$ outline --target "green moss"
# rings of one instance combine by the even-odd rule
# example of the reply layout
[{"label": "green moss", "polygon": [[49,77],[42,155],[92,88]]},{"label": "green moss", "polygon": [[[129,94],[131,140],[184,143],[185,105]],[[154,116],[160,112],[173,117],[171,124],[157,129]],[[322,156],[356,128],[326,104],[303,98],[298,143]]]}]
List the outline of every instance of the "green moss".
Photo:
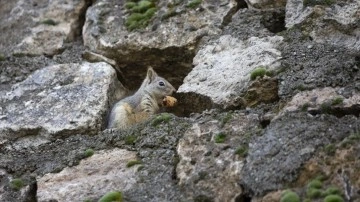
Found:
[{"label": "green moss", "polygon": [[58,24],[58,22],[57,22],[52,19],[48,19],[41,21],[41,24],[50,25],[50,26],[54,26]]},{"label": "green moss", "polygon": [[16,178],[10,181],[10,187],[15,190],[20,190],[24,185],[24,184],[23,180],[19,178]]},{"label": "green moss", "polygon": [[130,12],[130,14],[127,18],[125,22],[125,26],[131,31],[137,29],[146,27],[156,12],[157,10],[154,3],[151,1],[146,0],[142,0],[137,2],[131,1],[126,3],[125,6]]},{"label": "green moss", "polygon": [[246,145],[247,146],[241,145],[243,146],[239,146],[235,151],[235,154],[241,156],[239,157],[243,157],[247,156],[248,152],[248,146]]},{"label": "green moss", "polygon": [[145,0],[143,0],[139,2],[138,1],[137,5],[133,6],[131,9],[132,12],[137,13],[144,13],[150,8],[154,7],[154,4],[152,2]]},{"label": "green moss", "polygon": [[257,68],[251,72],[250,77],[251,80],[254,80],[258,77],[263,77],[266,73],[266,69],[262,67],[258,67],[260,68]]},{"label": "green moss", "polygon": [[308,107],[311,105],[308,103],[306,103],[301,106],[301,111],[305,111],[304,112],[308,110]]},{"label": "green moss", "polygon": [[329,195],[324,198],[324,202],[344,202],[343,198],[341,196],[337,195]]},{"label": "green moss", "polygon": [[214,139],[215,143],[221,143],[225,142],[226,136],[225,134],[221,132],[222,133],[220,133],[216,135],[215,135]]},{"label": "green moss", "polygon": [[337,97],[332,100],[332,105],[336,105],[344,103],[343,102],[343,98],[341,97]]},{"label": "green moss", "polygon": [[230,119],[231,121],[232,116],[232,112],[231,114],[230,112],[226,114],[221,120],[221,127],[223,127]]},{"label": "green moss", "polygon": [[6,58],[5,58],[4,54],[0,53],[0,62],[3,61],[5,61]]},{"label": "green moss", "polygon": [[126,165],[126,167],[131,167],[138,164],[142,164],[142,162],[138,160],[131,160],[133,161],[129,161]]},{"label": "green moss", "polygon": [[319,189],[311,187],[309,187],[306,192],[307,197],[312,198],[310,199],[320,198],[322,195],[322,191]]},{"label": "green moss", "polygon": [[311,199],[307,198],[306,198],[302,201],[305,202],[311,202]]},{"label": "green moss", "polygon": [[164,14],[163,15],[161,18],[163,20],[167,19],[176,15],[177,15],[176,10],[174,9],[170,9]]},{"label": "green moss", "polygon": [[125,139],[125,144],[128,145],[133,145],[137,139],[138,138],[134,135],[128,135],[130,136],[126,136]]},{"label": "green moss", "polygon": [[334,155],[336,151],[336,148],[334,144],[329,144],[325,146],[324,149],[326,154],[330,155]]},{"label": "green moss", "polygon": [[303,5],[304,7],[308,6],[323,5],[329,6],[337,2],[335,1],[337,0],[305,0],[303,1]]},{"label": "green moss", "polygon": [[280,200],[280,202],[300,202],[300,198],[297,193],[296,193],[292,191],[286,191],[282,196]]},{"label": "green moss", "polygon": [[304,91],[308,89],[307,87],[302,84],[298,84],[300,85],[296,86],[296,90],[297,89],[300,91]]},{"label": "green moss", "polygon": [[325,192],[323,192],[324,197],[325,196],[332,195],[340,195],[343,193],[337,188],[338,187],[332,186],[328,188],[327,188]]},{"label": "green moss", "polygon": [[84,153],[85,157],[89,157],[93,155],[94,154],[94,150],[92,149],[87,149],[87,151],[86,149]]},{"label": "green moss", "polygon": [[168,113],[163,113],[159,115],[154,119],[153,118],[152,125],[152,126],[156,126],[160,124],[161,123],[168,123],[171,119],[172,116]]},{"label": "green moss", "polygon": [[100,198],[98,202],[121,202],[123,201],[123,197],[121,192],[115,191],[110,192],[106,193],[103,197]]},{"label": "green moss", "polygon": [[310,181],[307,186],[309,188],[314,188],[318,189],[322,188],[322,182],[320,180],[316,179],[315,179],[311,181]]},{"label": "green moss", "polygon": [[322,113],[330,114],[332,110],[331,109],[331,104],[327,102],[325,102],[321,104],[320,107]]},{"label": "green moss", "polygon": [[202,0],[193,0],[189,2],[186,6],[186,7],[191,8],[195,8],[202,3]]},{"label": "green moss", "polygon": [[126,2],[125,4],[125,8],[130,9],[131,9],[137,5],[135,2]]}]

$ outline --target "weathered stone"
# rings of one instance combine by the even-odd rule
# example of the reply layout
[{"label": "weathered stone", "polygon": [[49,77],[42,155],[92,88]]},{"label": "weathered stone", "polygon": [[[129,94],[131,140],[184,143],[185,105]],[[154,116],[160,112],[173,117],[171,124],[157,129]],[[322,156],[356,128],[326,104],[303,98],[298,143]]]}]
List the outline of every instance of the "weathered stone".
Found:
[{"label": "weathered stone", "polygon": [[330,112],[341,115],[348,114],[353,114],[358,116],[360,112],[360,93],[354,90],[349,92],[349,91],[343,88],[336,88],[327,87],[319,89],[315,89],[308,91],[301,92],[294,96],[290,102],[282,109],[282,114],[291,111],[308,111],[312,112],[317,111],[327,113],[325,112]]},{"label": "weathered stone", "polygon": [[313,156],[316,151],[320,148],[328,144],[341,141],[351,133],[355,128],[360,126],[360,120],[354,116],[345,116],[341,118],[337,118],[331,115],[321,115],[313,116],[303,113],[288,113],[272,121],[265,131],[263,135],[255,140],[250,142],[249,147],[249,154],[247,158],[240,177],[241,182],[248,194],[257,195],[261,196],[267,192],[282,189],[288,183],[294,181],[298,177],[301,166]]},{"label": "weathered stone", "polygon": [[[10,91],[0,91],[0,98],[1,105],[0,112],[1,116],[0,121],[0,141],[13,140],[23,137],[19,142],[38,142],[39,140],[46,141],[50,139],[68,135],[72,133],[79,133],[94,134],[103,128],[104,119],[110,104],[121,97],[125,92],[120,84],[116,79],[116,74],[112,67],[105,63],[84,63],[80,64],[75,64],[57,65],[46,67],[37,71],[31,75],[24,81],[14,85]],[[22,146],[28,146],[27,143]]]},{"label": "weathered stone", "polygon": [[[188,198],[197,200],[206,199],[213,201],[233,201],[237,196],[242,194],[242,188],[237,184],[240,172],[244,164],[244,157],[246,153],[247,144],[250,138],[249,133],[254,132],[259,126],[259,120],[258,115],[254,114],[247,115],[240,113],[230,113],[224,113],[219,120],[207,117],[201,117],[190,129],[185,132],[184,136],[179,142],[177,150],[180,160],[176,168],[176,172],[180,187],[184,190]],[[243,153],[236,153],[240,146],[244,147]],[[220,134],[224,136],[224,141],[218,139]]]},{"label": "weathered stone", "polygon": [[77,1],[70,0],[42,1],[35,1],[18,0],[10,2],[4,1],[0,3],[1,18],[0,28],[2,31],[0,38],[0,49],[5,50],[6,56],[12,53],[16,55],[42,55],[40,54],[52,55],[56,54],[63,50],[65,42],[74,40],[75,36],[80,35],[81,25],[81,16],[87,7],[89,1],[85,0]]},{"label": "weathered stone", "polygon": [[263,103],[269,103],[277,101],[279,99],[278,94],[278,83],[276,79],[267,77],[265,77],[250,83],[249,87],[246,92],[244,96],[245,105],[249,107],[252,107],[258,104]]},{"label": "weathered stone", "polygon": [[126,166],[128,162],[136,160],[136,154],[137,153],[121,149],[97,151],[94,155],[81,161],[79,165],[66,168],[59,173],[52,174],[50,173],[43,176],[38,179],[38,189],[37,193],[38,201],[42,201],[57,200],[58,202],[75,201],[82,201],[89,200],[93,201],[98,199],[106,193],[110,191],[126,191],[132,188],[137,181],[136,172],[139,165],[128,167]]},{"label": "weathered stone", "polygon": [[241,97],[248,87],[251,73],[254,69],[261,66],[269,70],[273,70],[279,67],[280,64],[278,60],[281,58],[281,54],[277,49],[278,45],[282,42],[282,37],[278,36],[261,38],[252,37],[247,40],[240,40],[229,35],[225,35],[201,48],[195,57],[193,63],[195,67],[186,77],[183,84],[179,87],[178,92],[193,92],[210,97],[216,105],[218,104],[225,108],[241,105]]},{"label": "weathered stone", "polygon": [[327,43],[338,46],[345,47],[356,51],[360,51],[360,43],[359,39],[360,33],[360,5],[358,1],[351,1],[343,4],[341,1],[319,1],[297,0],[289,0],[286,6],[286,27],[290,28],[298,24],[302,24],[304,29],[316,42]]},{"label": "weathered stone", "polygon": [[[159,72],[165,78],[176,87],[180,85],[183,77],[192,69],[191,61],[195,53],[196,45],[202,37],[221,33],[222,19],[236,8],[236,2],[233,0],[209,1],[203,1],[194,8],[187,6],[188,1],[170,1],[163,0],[157,1],[155,6],[156,12],[147,27],[130,31],[125,24],[130,15],[129,9],[125,8],[124,1],[112,0],[97,1],[88,9],[83,30],[84,44],[93,51],[112,59],[122,66],[122,72],[132,78],[139,78],[139,73],[148,66],[152,66],[157,70],[161,70],[165,73]],[[132,79],[127,79],[125,83],[132,88],[141,85]],[[178,78],[168,78],[174,75],[178,75]],[[168,15],[171,13],[175,15]]]},{"label": "weathered stone", "polygon": [[286,0],[247,0],[249,6],[254,8],[266,10],[266,9],[281,8],[285,7],[286,3]]},{"label": "weathered stone", "polygon": [[281,61],[282,71],[278,76],[279,80],[279,97],[291,97],[300,91],[309,90],[316,88],[331,87],[360,88],[357,87],[360,80],[359,62],[355,53],[345,48],[337,47],[326,44],[322,44],[316,43],[302,34],[298,28],[294,28],[289,30],[286,35],[284,41],[287,41],[280,48],[283,58]]}]

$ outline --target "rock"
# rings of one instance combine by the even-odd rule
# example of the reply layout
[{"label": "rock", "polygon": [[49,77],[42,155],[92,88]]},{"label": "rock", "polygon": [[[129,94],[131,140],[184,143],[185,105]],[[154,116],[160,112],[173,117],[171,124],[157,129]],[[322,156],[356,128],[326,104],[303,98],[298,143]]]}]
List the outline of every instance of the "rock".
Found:
[{"label": "rock", "polygon": [[93,201],[98,199],[109,191],[119,191],[123,192],[132,188],[137,181],[136,172],[139,165],[128,167],[126,166],[129,161],[136,160],[136,153],[122,149],[115,149],[109,150],[97,151],[94,155],[81,161],[79,165],[72,167],[68,167],[57,173],[50,173],[38,178],[38,189],[37,193],[38,201],[45,201],[56,200],[60,202],[72,201],[76,200],[80,201],[89,200]]},{"label": "rock", "polygon": [[333,113],[339,115],[352,114],[358,116],[360,112],[360,93],[355,91],[350,91],[346,92],[346,89],[337,88],[325,87],[326,88],[314,89],[310,91],[305,91],[301,92],[294,96],[290,102],[286,104],[286,105],[282,110],[283,114],[289,111],[308,111],[313,113],[317,113],[321,112],[326,113]]},{"label": "rock", "polygon": [[267,9],[280,8],[278,7],[282,8],[285,7],[286,3],[286,0],[247,0],[248,5],[254,8],[265,10]]},{"label": "rock", "polygon": [[286,27],[290,28],[298,24],[302,25],[304,30],[317,42],[330,44],[342,47],[345,47],[352,50],[359,51],[360,49],[360,43],[358,39],[360,32],[360,26],[359,28],[360,20],[359,15],[360,5],[355,1],[343,3],[335,1],[319,1],[297,0],[289,0],[286,6]]},{"label": "rock", "polygon": [[[124,1],[112,0],[108,1],[102,0],[94,3],[87,11],[85,24],[83,30],[83,34],[84,44],[89,47],[92,51],[114,60],[121,65],[123,73],[132,78],[139,78],[139,72],[145,71],[146,66],[152,66],[157,70],[165,71],[159,73],[177,87],[181,84],[182,80],[192,67],[191,61],[195,53],[196,45],[202,37],[215,35],[220,33],[223,19],[226,16],[237,6],[235,0],[207,1],[203,1],[198,5],[194,5],[194,7],[187,6],[188,1],[168,1],[162,0],[157,2],[154,8],[156,11],[147,26],[134,30],[127,28],[126,23],[131,14],[130,9],[125,8]],[[132,79],[128,79],[125,83],[132,88],[141,85]],[[173,75],[177,75],[176,79]]]},{"label": "rock", "polygon": [[[218,120],[207,116],[197,118],[197,120],[190,129],[187,130],[177,146],[177,150],[180,160],[176,169],[177,179],[179,179],[179,185],[185,192],[189,202],[191,199],[205,201],[232,201],[238,196],[242,194],[242,188],[238,185],[239,175],[241,170],[244,165],[244,156],[246,156],[247,141],[251,137],[250,134],[259,128],[259,117],[255,114],[246,115],[242,113],[233,113],[229,112],[221,115]],[[224,140],[217,139],[220,135],[224,136]],[[240,146],[244,149],[241,154],[239,151]]]},{"label": "rock", "polygon": [[252,37],[247,40],[240,40],[229,35],[225,35],[201,48],[195,57],[193,63],[195,67],[186,77],[183,84],[179,87],[178,92],[193,92],[210,97],[214,103],[226,108],[241,105],[241,97],[248,87],[251,73],[254,69],[261,66],[269,70],[275,70],[281,64],[277,61],[281,58],[281,54],[277,49],[278,45],[282,42],[282,37],[278,36],[268,37],[262,38]]},{"label": "rock", "polygon": [[[356,55],[355,53],[344,48],[335,47],[327,44],[322,44],[316,43],[302,34],[301,30],[294,28],[289,30],[284,38],[285,44],[279,48],[281,50],[283,58],[281,65],[282,73],[278,74],[279,82],[279,96],[290,98],[300,91],[309,90],[316,88],[322,88],[327,86],[353,88],[360,81],[360,71],[355,67],[359,66]],[[306,48],[310,45],[312,45],[311,49]],[[337,52],[334,51],[336,48]],[[295,52],[298,54],[293,54]]]},{"label": "rock", "polygon": [[261,196],[268,192],[280,189],[285,188],[286,184],[293,181],[298,177],[300,168],[306,162],[322,147],[328,144],[341,141],[353,131],[356,127],[360,126],[359,119],[354,116],[346,116],[339,118],[329,115],[322,115],[312,116],[302,113],[288,113],[274,120],[268,126],[262,136],[250,142],[248,155],[244,166],[240,176],[241,183],[247,192],[252,195]]},{"label": "rock", "polygon": [[102,129],[105,119],[104,119],[110,104],[124,95],[125,92],[121,85],[116,79],[116,75],[114,69],[105,63],[86,63],[78,64],[69,64],[49,66],[35,72],[22,82],[14,85],[10,91],[4,91],[0,92],[0,99],[1,105],[0,112],[1,116],[0,123],[0,137],[1,141],[7,140],[11,141],[19,139],[20,142],[27,143],[21,146],[29,146],[28,143],[32,143],[49,140],[70,135],[75,133],[90,134],[95,134]]},{"label": "rock", "polygon": [[80,34],[81,26],[81,16],[87,7],[89,2],[88,0],[74,1],[73,0],[67,1],[63,0],[49,1],[34,1],[30,2],[25,0],[17,0],[10,2],[2,2],[0,13],[1,17],[0,29],[3,30],[0,37],[0,41],[5,42],[0,45],[0,50],[6,50],[7,55],[10,53],[20,56],[25,55],[40,55],[44,54],[49,55],[59,54],[64,48],[64,43],[67,41],[72,41]]},{"label": "rock", "polygon": [[279,99],[278,94],[278,83],[276,79],[267,77],[265,77],[250,83],[249,87],[246,92],[244,97],[245,103],[246,106],[251,107],[261,103],[270,103],[278,100]]}]

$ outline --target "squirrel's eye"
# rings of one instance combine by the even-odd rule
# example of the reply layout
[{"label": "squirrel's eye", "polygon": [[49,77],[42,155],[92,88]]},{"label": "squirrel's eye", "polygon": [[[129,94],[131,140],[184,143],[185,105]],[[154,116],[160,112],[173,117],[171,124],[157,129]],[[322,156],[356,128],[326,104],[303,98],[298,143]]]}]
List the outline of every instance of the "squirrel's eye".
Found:
[{"label": "squirrel's eye", "polygon": [[159,84],[161,86],[165,86],[165,83],[162,81],[160,81]]}]

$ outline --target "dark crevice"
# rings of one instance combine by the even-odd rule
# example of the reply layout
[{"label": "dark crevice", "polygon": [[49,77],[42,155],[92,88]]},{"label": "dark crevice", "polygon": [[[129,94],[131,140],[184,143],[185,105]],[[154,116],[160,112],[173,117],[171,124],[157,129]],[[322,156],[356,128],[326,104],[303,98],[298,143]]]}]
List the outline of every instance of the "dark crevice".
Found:
[{"label": "dark crevice", "polygon": [[312,114],[310,115],[326,114],[330,114],[335,116],[339,118],[341,118],[347,115],[353,115],[357,117],[359,117],[360,113],[360,104],[354,105],[350,107],[340,107],[325,105],[326,104],[322,105],[320,109],[309,110],[308,113]]},{"label": "dark crevice", "polygon": [[263,24],[270,32],[274,33],[278,33],[282,31],[286,30],[285,23],[285,10],[279,10],[271,12],[263,15],[261,20],[261,24]]},{"label": "dark crevice", "polygon": [[208,110],[214,108],[218,108],[219,106],[212,101],[211,98],[206,96],[191,92],[187,92],[189,93],[177,93],[173,96],[178,100],[178,104],[174,107],[168,109],[168,112],[175,114],[177,116],[182,117],[186,117],[190,116],[191,113],[201,113],[206,110]]},{"label": "dark crevice", "polygon": [[248,8],[248,6],[245,0],[236,0],[237,4],[236,6],[231,9],[223,19],[222,26],[223,27],[228,25],[232,20],[232,16],[239,10],[244,8]]},{"label": "dark crevice", "polygon": [[252,198],[249,196],[245,194],[241,194],[237,196],[234,201],[237,202],[251,202]]},{"label": "dark crevice", "polygon": [[86,13],[89,7],[93,4],[95,0],[85,0],[85,4],[84,8],[80,11],[82,13],[79,16],[77,25],[77,29],[75,33],[75,36],[73,37],[81,37],[82,35],[82,31],[84,30],[82,30],[86,20]]}]

